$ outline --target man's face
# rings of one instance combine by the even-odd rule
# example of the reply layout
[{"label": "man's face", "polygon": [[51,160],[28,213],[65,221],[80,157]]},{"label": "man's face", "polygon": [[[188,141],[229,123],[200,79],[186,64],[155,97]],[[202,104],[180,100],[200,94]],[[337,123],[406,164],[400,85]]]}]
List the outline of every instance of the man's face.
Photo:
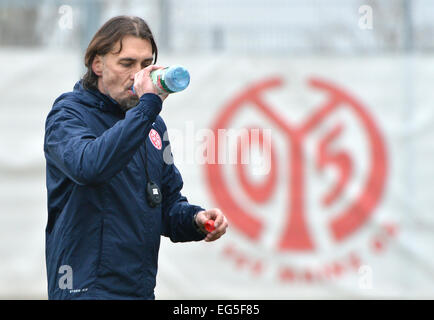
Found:
[{"label": "man's face", "polygon": [[122,50],[118,52],[120,48],[120,42],[116,43],[111,52],[103,56],[96,56],[92,65],[93,70],[98,76],[98,87],[99,91],[109,96],[119,103],[121,107],[125,110],[129,109],[137,105],[139,99],[131,90],[134,80],[134,74],[152,63],[153,61],[152,47],[150,41],[132,36],[125,36],[122,41]]}]

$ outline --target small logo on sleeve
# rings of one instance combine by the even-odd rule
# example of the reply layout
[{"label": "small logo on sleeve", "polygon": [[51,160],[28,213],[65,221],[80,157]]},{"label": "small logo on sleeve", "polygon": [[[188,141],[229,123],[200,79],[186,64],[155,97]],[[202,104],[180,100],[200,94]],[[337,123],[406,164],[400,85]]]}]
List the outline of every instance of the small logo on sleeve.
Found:
[{"label": "small logo on sleeve", "polygon": [[151,141],[155,148],[156,148],[159,150],[163,149],[162,148],[162,141],[160,136],[156,130],[155,129],[151,129],[149,133],[149,137]]}]

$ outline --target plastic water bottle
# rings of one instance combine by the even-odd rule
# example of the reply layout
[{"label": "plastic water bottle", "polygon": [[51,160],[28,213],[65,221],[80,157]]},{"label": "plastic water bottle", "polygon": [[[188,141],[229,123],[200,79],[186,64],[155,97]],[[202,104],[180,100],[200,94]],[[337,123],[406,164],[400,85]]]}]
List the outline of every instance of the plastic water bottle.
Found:
[{"label": "plastic water bottle", "polygon": [[[183,90],[189,85],[190,81],[190,77],[189,73],[185,67],[178,65],[174,65],[166,68],[155,70],[150,73],[150,76],[154,85],[158,90],[159,92],[167,94],[178,92]],[[133,84],[132,91],[135,93]]]}]

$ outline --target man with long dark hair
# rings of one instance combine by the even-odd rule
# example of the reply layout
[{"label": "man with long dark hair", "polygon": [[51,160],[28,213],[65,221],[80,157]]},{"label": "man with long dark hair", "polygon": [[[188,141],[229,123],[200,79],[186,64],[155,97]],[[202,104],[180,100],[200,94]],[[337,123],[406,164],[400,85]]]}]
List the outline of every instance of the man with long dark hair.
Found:
[{"label": "man with long dark hair", "polygon": [[[150,72],[161,67],[155,65],[159,53],[150,29],[141,18],[120,16],[109,20],[100,28],[91,41],[85,55],[86,74],[75,86],[73,91],[61,95],[55,102],[47,118],[44,145],[48,199],[48,220],[46,228],[46,258],[49,299],[155,299],[154,290],[157,271],[158,254],[161,234],[175,242],[198,241],[214,241],[225,233],[227,226],[226,218],[219,209],[207,210],[189,203],[180,192],[183,185],[181,176],[175,165],[164,160],[163,153],[166,148],[171,148],[169,142],[161,139],[167,129],[159,114],[166,95],[159,95],[150,78]],[[215,220],[215,230],[210,232],[205,231],[204,224],[208,219]],[[134,92],[130,89],[134,83]]]}]

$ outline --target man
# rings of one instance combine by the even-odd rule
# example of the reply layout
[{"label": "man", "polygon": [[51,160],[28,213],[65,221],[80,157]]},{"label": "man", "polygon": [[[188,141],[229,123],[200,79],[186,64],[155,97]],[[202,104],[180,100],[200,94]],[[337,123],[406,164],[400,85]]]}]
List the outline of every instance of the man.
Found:
[{"label": "man", "polygon": [[[158,52],[153,36],[146,23],[141,18],[120,16],[108,20],[95,35],[90,43],[85,56],[86,74],[75,86],[73,91],[64,94],[57,98],[47,118],[44,145],[48,199],[48,220],[46,230],[46,258],[49,299],[155,299],[154,290],[156,278],[160,235],[168,236],[174,242],[199,241],[214,241],[225,233],[227,226],[226,218],[219,209],[205,210],[199,206],[191,205],[180,192],[183,185],[181,176],[174,164],[163,160],[163,151],[170,147],[169,142],[161,139],[167,130],[164,122],[158,114],[167,95],[158,95],[149,76],[151,71],[160,68],[154,65]],[[216,229],[209,234],[203,226],[208,219],[214,220]],[[135,94],[130,89],[134,83]]]}]

